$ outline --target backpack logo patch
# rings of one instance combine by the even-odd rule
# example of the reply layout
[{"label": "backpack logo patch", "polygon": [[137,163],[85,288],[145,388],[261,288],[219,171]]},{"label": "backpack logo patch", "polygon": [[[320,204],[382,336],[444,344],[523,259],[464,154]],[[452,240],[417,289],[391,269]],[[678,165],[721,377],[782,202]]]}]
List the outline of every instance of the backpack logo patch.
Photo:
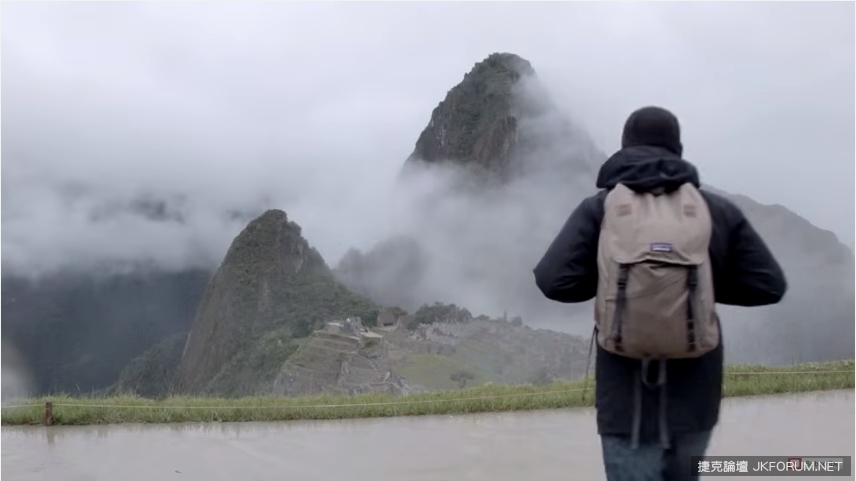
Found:
[{"label": "backpack logo patch", "polygon": [[650,246],[650,250],[653,252],[672,252],[674,246],[670,243],[652,243]]},{"label": "backpack logo patch", "polygon": [[683,207],[683,212],[686,217],[696,217],[696,209],[695,205],[689,204],[685,204]]},{"label": "backpack logo patch", "polygon": [[632,213],[632,208],[630,204],[621,204],[616,207],[616,212],[618,217],[621,217],[629,215]]}]

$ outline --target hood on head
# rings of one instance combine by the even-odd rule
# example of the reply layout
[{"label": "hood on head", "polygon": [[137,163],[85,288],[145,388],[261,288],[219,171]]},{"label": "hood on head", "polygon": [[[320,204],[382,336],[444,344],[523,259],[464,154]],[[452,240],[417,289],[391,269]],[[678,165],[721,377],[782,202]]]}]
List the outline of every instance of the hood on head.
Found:
[{"label": "hood on head", "polygon": [[622,133],[622,148],[645,146],[662,147],[680,157],[683,152],[683,147],[681,141],[680,125],[676,116],[671,112],[663,108],[651,106],[639,109],[633,112],[626,121]]},{"label": "hood on head", "polygon": [[696,188],[700,187],[699,175],[695,166],[665,148],[648,146],[636,146],[621,149],[610,157],[602,166],[599,172],[596,185],[600,189],[611,189],[620,183],[637,192],[650,192],[656,189],[662,189],[668,192],[676,190],[685,183],[692,183]]}]

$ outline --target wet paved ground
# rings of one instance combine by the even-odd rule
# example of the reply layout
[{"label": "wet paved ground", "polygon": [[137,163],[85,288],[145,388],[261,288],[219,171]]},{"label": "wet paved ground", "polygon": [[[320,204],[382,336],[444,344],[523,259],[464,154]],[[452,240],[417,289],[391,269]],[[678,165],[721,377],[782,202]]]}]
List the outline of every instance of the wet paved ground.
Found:
[{"label": "wet paved ground", "polygon": [[[477,415],[422,417],[313,422],[111,426],[2,428],[2,476],[5,481],[147,481],[151,480],[212,481],[253,481],[258,480],[317,481],[400,481],[604,480],[593,409],[576,409]],[[854,455],[854,390],[848,390],[725,400],[720,423],[711,446],[710,455]]]}]

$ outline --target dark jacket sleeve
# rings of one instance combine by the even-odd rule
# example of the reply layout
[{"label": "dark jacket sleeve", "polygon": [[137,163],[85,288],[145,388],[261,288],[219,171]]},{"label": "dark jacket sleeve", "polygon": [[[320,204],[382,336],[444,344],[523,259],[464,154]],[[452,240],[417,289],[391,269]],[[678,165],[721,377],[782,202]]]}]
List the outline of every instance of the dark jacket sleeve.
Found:
[{"label": "dark jacket sleeve", "polygon": [[567,303],[575,303],[587,301],[595,297],[598,279],[597,264],[597,249],[601,223],[603,216],[603,195],[599,194],[584,200],[573,212],[534,270],[536,284],[545,296],[552,300]]},{"label": "dark jacket sleeve", "polygon": [[716,303],[749,307],[776,304],[782,299],[787,289],[787,283],[783,270],[764,242],[738,207],[727,201],[725,207],[728,227],[726,237],[727,246],[724,266],[719,279],[716,280]]}]

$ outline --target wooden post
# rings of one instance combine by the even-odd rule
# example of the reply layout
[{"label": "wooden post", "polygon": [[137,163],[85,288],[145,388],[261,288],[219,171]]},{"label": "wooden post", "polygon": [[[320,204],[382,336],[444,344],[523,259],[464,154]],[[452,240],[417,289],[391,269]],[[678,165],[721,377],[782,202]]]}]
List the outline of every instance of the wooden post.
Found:
[{"label": "wooden post", "polygon": [[52,424],[52,410],[53,406],[52,402],[48,401],[45,405],[44,425],[47,426],[51,426]]}]

